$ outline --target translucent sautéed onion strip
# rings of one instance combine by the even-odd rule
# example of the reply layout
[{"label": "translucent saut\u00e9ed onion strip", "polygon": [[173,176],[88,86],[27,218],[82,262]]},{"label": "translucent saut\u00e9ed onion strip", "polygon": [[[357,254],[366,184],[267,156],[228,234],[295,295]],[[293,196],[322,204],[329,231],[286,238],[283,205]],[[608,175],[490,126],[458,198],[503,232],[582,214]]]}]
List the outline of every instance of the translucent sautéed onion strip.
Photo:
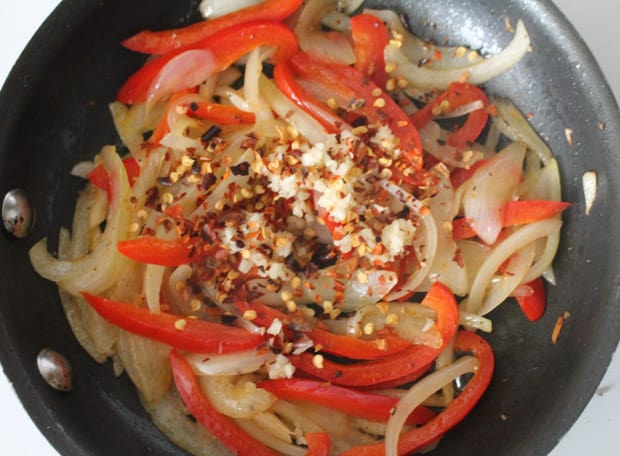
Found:
[{"label": "translucent saut\u00e9ed onion strip", "polygon": [[549,235],[559,230],[562,224],[561,220],[555,219],[548,219],[530,224],[519,229],[495,247],[488,257],[482,265],[472,285],[469,296],[466,301],[462,303],[464,311],[471,312],[480,313],[483,307],[483,299],[487,289],[494,275],[498,269],[513,253],[538,239]]},{"label": "translucent saut\u00e9ed onion strip", "polygon": [[116,152],[114,147],[105,147],[101,152],[102,161],[112,177],[114,196],[110,204],[105,231],[91,252],[80,258],[72,261],[65,261],[54,259],[47,251],[45,238],[30,249],[30,259],[33,266],[38,273],[49,280],[55,281],[63,288],[72,294],[77,295],[82,291],[88,291],[94,294],[100,293],[111,287],[118,280],[119,274],[122,270],[122,264],[126,261],[116,250],[116,244],[127,237],[127,228],[130,210],[127,196],[129,189],[126,173],[121,161]]},{"label": "translucent saut\u00e9ed onion strip", "polygon": [[460,80],[465,76],[468,82],[475,84],[482,84],[506,71],[515,65],[528,51],[530,44],[529,35],[522,21],[518,20],[513,40],[501,51],[492,57],[459,67],[440,69],[424,66],[420,67],[417,62],[409,60],[400,47],[390,45],[385,49],[386,61],[394,64],[396,68],[394,74],[405,78],[414,86],[419,89],[446,89],[451,82]]},{"label": "translucent saut\u00e9ed onion strip", "polygon": [[415,408],[422,404],[424,400],[445,385],[450,383],[462,375],[475,372],[479,364],[478,360],[474,357],[470,356],[466,356],[459,359],[452,364],[427,376],[412,386],[406,394],[401,398],[387,424],[385,439],[386,456],[398,456],[398,438],[403,428],[405,421]]}]

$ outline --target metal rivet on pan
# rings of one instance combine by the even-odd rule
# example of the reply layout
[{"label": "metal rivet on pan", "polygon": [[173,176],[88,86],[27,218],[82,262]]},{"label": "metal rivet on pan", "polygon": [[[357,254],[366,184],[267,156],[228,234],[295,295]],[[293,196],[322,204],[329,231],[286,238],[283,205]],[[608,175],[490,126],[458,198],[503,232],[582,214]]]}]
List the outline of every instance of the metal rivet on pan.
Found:
[{"label": "metal rivet on pan", "polygon": [[3,200],[2,207],[2,218],[5,229],[17,238],[22,238],[27,236],[31,232],[34,225],[35,214],[34,209],[25,191],[21,189],[13,189],[6,194]]},{"label": "metal rivet on pan", "polygon": [[37,355],[37,364],[39,372],[45,381],[53,388],[60,391],[67,392],[73,390],[72,370],[68,361],[64,356],[49,348],[45,348]]}]

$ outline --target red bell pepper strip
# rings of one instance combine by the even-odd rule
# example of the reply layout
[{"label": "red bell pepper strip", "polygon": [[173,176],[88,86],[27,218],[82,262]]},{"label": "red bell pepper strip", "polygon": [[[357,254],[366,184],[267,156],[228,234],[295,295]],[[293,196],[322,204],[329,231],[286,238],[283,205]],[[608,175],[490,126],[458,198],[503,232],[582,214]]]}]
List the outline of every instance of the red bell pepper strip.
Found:
[{"label": "red bell pepper strip", "polygon": [[234,106],[210,102],[199,102],[188,105],[188,114],[189,116],[211,121],[219,125],[229,125],[252,124],[256,123],[256,117],[254,113],[241,110]]},{"label": "red bell pepper strip", "polygon": [[172,51],[148,62],[128,79],[117,94],[117,100],[126,104],[133,104],[148,101],[153,84],[161,74],[165,73],[167,65],[187,52],[196,51],[208,51],[209,62],[205,62],[206,56],[202,56],[188,67],[183,67],[183,74],[174,76],[180,78],[171,84],[172,88],[165,87],[160,98],[169,95],[174,92],[192,87],[200,83],[194,70],[201,65],[209,63],[208,68],[198,72],[199,77],[204,80],[210,75],[225,69],[256,47],[265,45],[278,47],[270,60],[276,64],[289,58],[297,49],[297,38],[291,30],[281,23],[264,21],[247,23],[227,28],[214,35],[183,48]]},{"label": "red bell pepper strip", "polygon": [[317,378],[339,385],[359,387],[383,387],[387,384],[400,384],[405,383],[402,378],[412,381],[420,377],[428,370],[440,351],[424,345],[416,345],[389,356],[375,360],[363,361],[352,364],[344,364],[324,359],[322,368],[317,368],[313,362],[314,355],[305,352],[297,357],[291,357],[291,363],[300,370]]},{"label": "red bell pepper strip", "polygon": [[[102,164],[100,164],[91,170],[87,177],[90,182],[97,187],[105,191],[108,195],[109,200],[111,200],[110,189],[110,184],[109,177]],[[130,186],[132,186],[140,173],[140,166],[137,160],[133,157],[129,157],[122,160],[125,168]]]},{"label": "red bell pepper strip", "polygon": [[320,379],[341,385],[366,387],[391,382],[405,377],[409,378],[414,374],[422,375],[451,339],[456,331],[458,320],[458,309],[453,293],[443,284],[436,281],[426,295],[421,304],[435,310],[437,315],[436,326],[442,337],[443,342],[441,348],[434,348],[424,345],[414,345],[394,354],[376,360],[364,361],[352,364],[343,364],[325,359],[322,368],[316,367],[313,362],[314,354],[308,353],[290,357],[290,362],[302,371]]},{"label": "red bell pepper strip", "polygon": [[567,202],[544,200],[524,200],[522,201],[512,201],[506,204],[504,211],[504,225],[509,226],[525,224],[555,216],[563,211],[571,205]]},{"label": "red bell pepper strip", "polygon": [[353,45],[356,57],[355,68],[363,74],[370,77],[375,84],[385,90],[387,79],[387,74],[385,70],[386,64],[384,54],[385,47],[389,44],[389,37],[387,29],[382,21],[372,14],[360,14],[351,18],[350,22]]},{"label": "red bell pepper strip", "polygon": [[431,102],[415,113],[411,117],[412,122],[418,129],[422,128],[431,121],[434,116],[434,111],[442,106],[442,103],[447,103],[447,110],[450,111],[470,103],[477,101],[482,101],[483,107],[469,113],[465,123],[448,137],[447,144],[454,147],[460,148],[464,148],[470,143],[474,142],[487,124],[489,112],[488,111],[489,102],[485,92],[474,84],[454,82],[449,85],[448,89]]},{"label": "red bell pepper strip", "polygon": [[[399,438],[398,451],[399,455],[413,454],[422,448],[442,437],[445,433],[465,418],[486,391],[491,380],[494,368],[494,356],[491,348],[487,342],[475,333],[467,331],[460,331],[456,337],[455,346],[455,351],[471,352],[479,359],[479,366],[474,375],[459,395],[439,414],[421,426],[401,434]],[[339,454],[341,456],[383,456],[385,452],[385,444],[380,444],[356,446]]]},{"label": "red bell pepper strip", "polygon": [[305,456],[327,456],[330,454],[331,444],[330,438],[328,433],[322,432],[316,432],[314,433],[308,433],[304,435],[306,441],[308,446],[308,450]]},{"label": "red bell pepper strip", "polygon": [[164,54],[174,50],[186,47],[205,39],[231,27],[254,21],[279,21],[291,15],[301,4],[303,0],[268,0],[256,5],[248,7],[215,19],[203,21],[181,28],[155,32],[146,30],[139,33],[123,41],[122,45],[131,50],[147,54]]},{"label": "red bell pepper strip", "polygon": [[375,339],[370,340],[360,339],[356,337],[337,335],[325,330],[318,328],[314,328],[308,334],[316,346],[320,346],[322,352],[357,360],[367,360],[380,358],[397,353],[413,345],[408,341],[388,332],[380,335]]},{"label": "red bell pepper strip", "polygon": [[[148,309],[125,303],[115,301],[85,293],[81,293],[87,302],[107,321],[131,333],[149,338],[169,345],[175,348],[201,354],[224,354],[247,350],[260,346],[264,341],[263,337],[249,332],[243,329],[195,319],[190,319],[167,313],[153,314]],[[184,322],[180,327],[179,320]]]},{"label": "red bell pepper strip", "polygon": [[[399,352],[411,346],[410,342],[395,335],[388,333],[371,340],[360,339],[356,337],[337,335],[323,329],[316,327],[306,332],[306,333],[316,346],[321,345],[321,352],[357,360],[366,360],[380,358]],[[291,317],[274,308],[258,303],[250,303],[240,301],[235,304],[241,313],[253,309],[257,315],[252,323],[268,329],[276,318],[286,325],[290,323]]]},{"label": "red bell pepper strip", "polygon": [[[373,421],[386,422],[389,418],[392,410],[397,404],[399,399],[395,397],[390,397],[372,393],[355,390],[340,386],[336,386],[329,383],[315,380],[293,378],[293,379],[266,380],[257,385],[284,400],[300,400],[323,406],[327,408]],[[408,419],[406,423],[418,425],[426,422],[435,416],[434,411],[422,406],[415,409]]]},{"label": "red bell pepper strip", "polygon": [[299,107],[318,121],[325,128],[328,133],[339,133],[346,124],[344,121],[332,112],[328,106],[315,98],[304,89],[296,80],[289,63],[287,62],[282,62],[274,67],[274,80],[280,91]]},{"label": "red bell pepper strip", "polygon": [[540,277],[526,284],[526,286],[530,287],[533,293],[528,296],[517,296],[516,299],[524,315],[532,322],[539,320],[544,314],[546,307],[546,294],[542,278]]},{"label": "red bell pepper strip", "polygon": [[234,454],[241,456],[278,456],[278,453],[250,436],[237,426],[234,420],[216,410],[209,400],[202,392],[191,365],[174,349],[170,355],[170,359],[173,377],[177,389],[183,403],[194,418]]},{"label": "red bell pepper strip", "polygon": [[[503,227],[507,227],[531,223],[555,216],[563,211],[570,206],[570,203],[557,201],[543,200],[524,200],[520,201],[511,201],[506,204],[503,209],[504,215]],[[453,239],[456,240],[468,239],[476,236],[476,234],[466,218],[460,218],[453,221]]]},{"label": "red bell pepper strip", "polygon": [[192,245],[180,239],[170,240],[163,239],[152,236],[144,236],[131,240],[121,241],[117,244],[117,248],[120,253],[133,260],[138,262],[163,266],[174,267],[190,263],[192,259]]},{"label": "red bell pepper strip", "polygon": [[398,146],[403,156],[415,171],[421,169],[423,163],[422,156],[422,146],[417,130],[408,117],[396,102],[384,92],[366,76],[354,68],[347,66],[322,62],[303,52],[299,52],[292,57],[290,62],[295,73],[324,87],[327,91],[331,91],[337,98],[344,98],[350,102],[359,100],[363,101],[358,107],[356,102],[351,106],[342,106],[354,114],[359,113],[366,117],[371,124],[387,124],[399,142]]}]

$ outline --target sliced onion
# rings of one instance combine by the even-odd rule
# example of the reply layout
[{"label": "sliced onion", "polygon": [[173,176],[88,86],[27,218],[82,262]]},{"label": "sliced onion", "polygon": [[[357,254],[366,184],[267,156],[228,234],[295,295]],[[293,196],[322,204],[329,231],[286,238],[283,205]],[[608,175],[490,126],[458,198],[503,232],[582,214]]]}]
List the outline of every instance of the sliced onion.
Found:
[{"label": "sliced onion", "polygon": [[324,32],[320,30],[320,22],[326,13],[337,9],[337,1],[333,0],[315,0],[305,4],[295,27],[295,32],[298,38],[300,48],[309,54],[319,56],[322,60],[347,65],[354,63],[356,59],[352,46],[345,35],[341,33],[333,31]]},{"label": "sliced onion", "polygon": [[253,419],[237,419],[236,422],[239,427],[249,435],[265,445],[283,455],[290,456],[305,456],[307,452],[307,449],[288,443],[284,442],[276,436],[269,432],[268,432]]},{"label": "sliced onion", "polygon": [[261,77],[260,82],[260,89],[261,93],[274,111],[282,119],[302,134],[308,141],[312,145],[324,142],[327,134],[322,125],[309,115],[298,107],[285,96],[281,93],[273,81],[265,77]]},{"label": "sliced onion", "polygon": [[256,5],[262,2],[264,0],[229,0],[225,1],[217,0],[202,0],[199,6],[199,11],[203,18],[208,19],[214,19],[248,7]]},{"label": "sliced onion", "polygon": [[363,4],[365,0],[338,0],[338,9],[349,15],[350,15],[359,9]]},{"label": "sliced onion", "polygon": [[94,163],[91,161],[83,161],[74,165],[70,172],[71,176],[79,177],[84,179],[88,179],[88,174],[92,171],[94,167]]},{"label": "sliced onion", "polygon": [[136,207],[144,207],[148,194],[147,190],[153,187],[156,183],[157,178],[160,176],[163,162],[167,152],[164,147],[152,149],[148,155],[141,163],[140,174],[134,182],[134,184],[131,190],[131,199],[135,201]]},{"label": "sliced onion", "polygon": [[269,350],[253,350],[223,355],[213,355],[189,354],[185,357],[194,370],[197,375],[239,375],[256,371],[262,367],[273,355]]},{"label": "sliced onion", "polygon": [[292,440],[291,436],[293,433],[283,421],[273,412],[264,412],[251,419],[253,422],[263,429],[263,431],[288,444],[292,444]]},{"label": "sliced onion", "polygon": [[394,412],[388,420],[385,438],[385,446],[386,456],[398,456],[398,442],[399,436],[408,417],[424,400],[445,385],[450,383],[462,375],[475,372],[479,364],[478,360],[474,357],[470,356],[464,356],[449,366],[434,372],[418,382],[405,394],[398,403]]},{"label": "sliced onion", "polygon": [[437,229],[438,247],[428,277],[440,281],[449,288],[457,295],[464,296],[468,290],[467,271],[463,264],[459,263],[456,259],[459,253],[452,236],[452,221],[458,212],[459,208],[455,203],[454,192],[449,177],[443,175],[438,184],[438,192],[429,202],[429,207]]},{"label": "sliced onion", "polygon": [[73,333],[77,340],[87,353],[98,363],[104,363],[107,359],[107,354],[99,350],[85,323],[82,310],[87,303],[61,289],[58,289],[61,302],[65,315]]},{"label": "sliced onion", "polygon": [[494,280],[478,313],[484,315],[490,312],[503,302],[511,295],[516,287],[521,283],[534,259],[535,253],[535,249],[534,242],[519,250],[513,254],[507,264],[506,273]]},{"label": "sliced onion", "polygon": [[[380,437],[385,435],[387,423],[385,422],[380,422],[372,421],[358,417],[354,417],[351,424],[354,428],[359,430],[367,434]],[[408,426],[404,426],[404,430],[410,427]]]},{"label": "sliced onion", "polygon": [[[347,282],[344,293],[344,298],[342,310],[346,312],[355,310],[361,306],[369,304],[373,304],[383,299],[394,287],[398,282],[398,276],[394,271],[376,270],[368,270],[362,271],[360,270],[353,274],[353,278]],[[362,284],[358,278],[360,273],[363,274],[365,279]]]},{"label": "sliced onion", "polygon": [[385,303],[366,305],[362,307],[351,317],[346,320],[346,334],[357,337],[363,335],[365,326],[370,324],[375,331],[380,331],[387,325],[401,337],[415,344],[422,344],[436,347],[441,345],[442,340],[435,327],[436,313],[431,309],[416,303]]},{"label": "sliced onion", "polygon": [[267,104],[261,99],[259,91],[259,82],[262,75],[262,65],[261,48],[259,47],[254,49],[249,53],[244,74],[244,83],[243,90],[249,111],[256,113],[256,119],[257,123],[273,120],[273,115]]},{"label": "sliced onion", "polygon": [[186,51],[173,58],[161,69],[149,88],[147,96],[147,104],[150,105],[164,98],[168,95],[176,91],[200,85],[203,82],[213,73],[216,67],[214,60],[213,54],[210,50],[200,49]]},{"label": "sliced onion", "polygon": [[212,376],[208,375],[199,377],[199,381],[202,388],[209,400],[218,411],[230,417],[237,418],[251,418],[269,409],[277,399],[276,397],[266,390],[257,387],[251,376],[246,375],[242,376]]},{"label": "sliced onion", "polygon": [[[559,169],[557,161],[552,157],[538,175],[538,180],[532,185],[531,185],[526,197],[533,200],[537,199],[544,200],[561,201],[561,185]],[[560,233],[556,232],[548,236],[544,241],[544,247],[537,249],[537,253],[536,260],[527,273],[522,282],[527,283],[533,280],[542,274],[548,282],[554,284],[555,278],[552,267],[552,263],[558,249],[560,240]],[[562,215],[557,215],[556,218],[560,219]]]},{"label": "sliced onion", "polygon": [[485,108],[484,103],[480,100],[475,100],[475,101],[465,104],[442,115],[437,118],[442,119],[449,119],[461,117],[471,113]]},{"label": "sliced onion", "polygon": [[329,29],[344,33],[350,33],[351,28],[350,25],[350,17],[346,14],[342,12],[338,11],[329,11],[321,20],[321,24]]},{"label": "sliced onion", "polygon": [[185,285],[192,275],[192,267],[189,265],[181,265],[172,271],[167,279],[167,282],[165,288],[166,296],[170,304],[171,309],[183,314],[187,312],[185,301],[181,296],[178,288],[179,284]]},{"label": "sliced onion", "polygon": [[136,387],[147,401],[151,402],[160,400],[169,389],[172,379],[172,374],[169,359],[170,347],[155,341],[124,331],[120,331],[116,346],[121,361],[127,373]]},{"label": "sliced onion", "polygon": [[496,151],[499,145],[501,138],[501,133],[493,121],[490,125],[484,145],[484,148],[489,151]]},{"label": "sliced onion", "polygon": [[552,158],[552,154],[549,148],[535,131],[532,126],[514,104],[513,102],[507,99],[499,97],[490,97],[490,101],[495,107],[497,111],[497,115],[492,117],[492,121],[501,132],[510,139],[514,141],[520,141],[525,143],[538,154],[542,162],[546,165]]},{"label": "sliced onion", "polygon": [[463,197],[463,201],[465,216],[478,236],[487,244],[493,244],[497,238],[503,226],[503,208],[512,198],[521,179],[522,171],[522,164],[526,149],[524,143],[512,143],[478,169],[467,183],[467,188]]},{"label": "sliced onion", "polygon": [[452,68],[438,69],[428,66],[419,66],[417,61],[411,61],[405,54],[401,47],[390,45],[385,50],[386,62],[396,64],[396,69],[394,74],[405,78],[414,86],[420,89],[446,89],[450,83],[457,81],[466,76],[468,81],[473,84],[482,84],[512,68],[527,52],[530,46],[529,35],[522,21],[518,21],[514,38],[508,46],[497,54],[491,57],[474,63]]},{"label": "sliced onion", "polygon": [[230,104],[244,111],[251,111],[250,106],[246,99],[242,96],[242,92],[239,90],[235,90],[227,86],[218,86],[215,90],[214,95],[221,97],[222,99],[226,99]]},{"label": "sliced onion", "polygon": [[418,131],[424,150],[449,166],[461,168],[468,168],[483,157],[483,153],[478,153],[473,149],[469,151],[460,149],[456,147],[443,143],[438,142],[444,134],[436,122],[431,122]]},{"label": "sliced onion", "polygon": [[154,129],[159,122],[161,117],[165,111],[166,103],[152,104],[147,112],[145,103],[139,103],[131,106],[127,106],[119,102],[114,102],[108,105],[117,132],[123,144],[129,149],[132,156],[137,159],[143,159],[146,155],[146,151],[141,146],[144,141],[143,136],[144,132]]},{"label": "sliced onion", "polygon": [[[449,366],[454,363],[455,358],[454,349],[455,337],[453,337],[438,356],[435,361],[435,369],[438,370]],[[448,404],[454,400],[455,392],[455,385],[451,382],[447,384],[439,391],[436,394],[442,398],[444,403]]]},{"label": "sliced onion", "polygon": [[483,243],[471,240],[464,240],[456,242],[461,254],[467,272],[468,280],[468,295],[472,284],[480,268],[491,252],[491,249]]},{"label": "sliced onion", "polygon": [[325,432],[325,430],[315,422],[310,419],[304,414],[294,405],[288,401],[278,400],[271,409],[286,422],[291,423],[292,427],[295,431],[297,437],[301,437],[307,433]]},{"label": "sliced onion", "polygon": [[463,326],[469,330],[479,330],[487,333],[491,333],[493,329],[493,325],[492,320],[489,319],[476,314],[471,313],[460,310],[459,313],[459,324]]},{"label": "sliced onion", "polygon": [[529,224],[517,230],[511,235],[496,246],[481,267],[472,285],[469,296],[466,300],[461,303],[461,306],[464,311],[476,313],[482,308],[484,296],[489,285],[498,268],[515,252],[538,239],[542,238],[559,231],[562,224],[561,220],[553,218]]},{"label": "sliced onion", "polygon": [[197,421],[189,416],[186,409],[175,390],[173,388],[159,401],[150,401],[141,398],[146,411],[151,417],[154,423],[174,444],[196,456],[230,456],[230,451]]},{"label": "sliced onion", "polygon": [[163,266],[148,264],[145,269],[144,289],[147,306],[152,314],[157,314],[161,313],[160,297],[163,278],[166,268]]},{"label": "sliced onion", "polygon": [[[385,22],[392,35],[398,40],[402,40],[402,44],[401,48],[410,61],[417,63],[428,61],[432,63],[432,67],[438,69],[442,69],[467,66],[485,60],[482,56],[475,51],[461,47],[452,47],[438,46],[422,39],[408,31],[398,14],[391,10],[383,10],[365,9],[364,12],[375,16]],[[442,55],[439,60],[436,56],[437,54]]]},{"label": "sliced onion", "polygon": [[589,215],[597,195],[597,175],[594,171],[590,171],[583,174],[582,179],[582,183],[584,191],[585,207],[585,214]]},{"label": "sliced onion", "polygon": [[122,271],[122,264],[128,260],[115,250],[117,243],[127,237],[127,228],[130,210],[128,200],[129,187],[125,169],[114,147],[104,147],[101,154],[102,161],[110,179],[114,197],[110,203],[109,211],[105,231],[97,243],[93,251],[80,258],[73,261],[64,261],[53,258],[47,251],[45,238],[33,246],[29,253],[32,265],[38,273],[49,280],[54,281],[67,291],[77,296],[83,290],[97,295],[110,288],[117,280],[119,275]]},{"label": "sliced onion", "polygon": [[352,417],[344,413],[321,406],[305,402],[293,402],[298,410],[308,419],[314,422],[329,434],[332,450],[334,454],[338,454],[355,446],[367,444],[374,444],[378,442],[376,439],[351,426]]}]

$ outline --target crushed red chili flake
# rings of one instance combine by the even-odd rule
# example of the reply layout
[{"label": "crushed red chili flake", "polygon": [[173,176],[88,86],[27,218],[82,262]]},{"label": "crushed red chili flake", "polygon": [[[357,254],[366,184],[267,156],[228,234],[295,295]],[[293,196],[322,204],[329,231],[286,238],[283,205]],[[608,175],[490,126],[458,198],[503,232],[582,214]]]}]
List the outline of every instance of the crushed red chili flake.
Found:
[{"label": "crushed red chili flake", "polygon": [[215,125],[211,127],[201,136],[201,140],[204,144],[209,142],[219,135],[222,131],[222,129],[218,126]]}]

